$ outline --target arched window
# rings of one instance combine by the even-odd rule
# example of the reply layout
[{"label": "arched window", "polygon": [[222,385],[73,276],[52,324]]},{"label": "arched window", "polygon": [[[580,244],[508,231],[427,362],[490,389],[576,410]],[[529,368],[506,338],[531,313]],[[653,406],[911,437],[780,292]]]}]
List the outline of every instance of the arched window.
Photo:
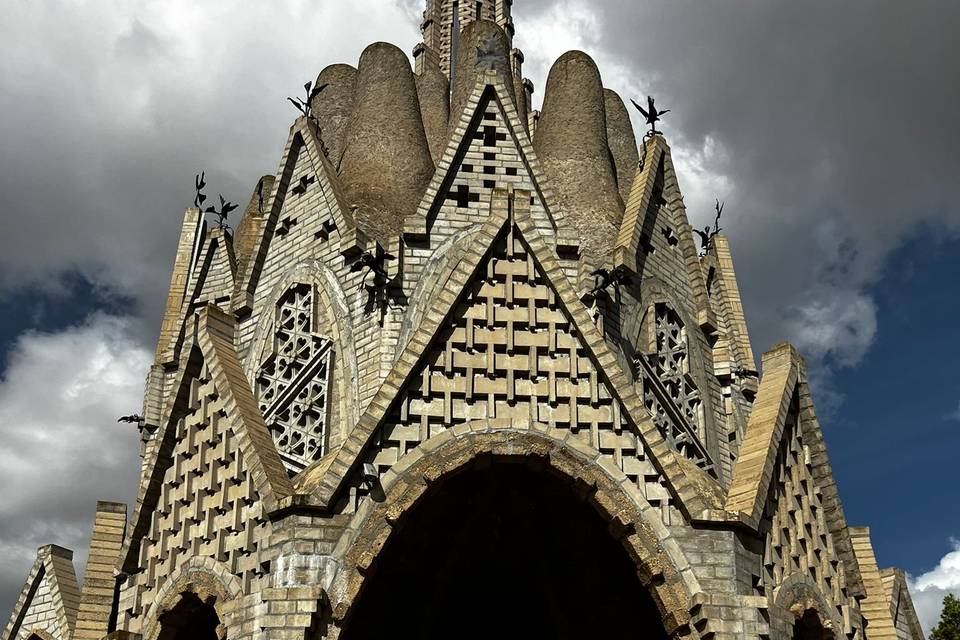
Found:
[{"label": "arched window", "polygon": [[654,364],[660,380],[677,407],[702,440],[704,436],[703,421],[703,411],[701,395],[691,376],[690,347],[686,327],[676,312],[666,304],[658,303],[655,307],[654,329],[656,354]]},{"label": "arched window", "polygon": [[316,308],[317,298],[313,286],[306,284],[297,284],[286,291],[277,302],[273,330],[273,349],[260,366],[255,377],[258,403],[288,472],[294,475],[323,456],[327,449],[328,393],[332,371],[332,341],[316,333]]}]

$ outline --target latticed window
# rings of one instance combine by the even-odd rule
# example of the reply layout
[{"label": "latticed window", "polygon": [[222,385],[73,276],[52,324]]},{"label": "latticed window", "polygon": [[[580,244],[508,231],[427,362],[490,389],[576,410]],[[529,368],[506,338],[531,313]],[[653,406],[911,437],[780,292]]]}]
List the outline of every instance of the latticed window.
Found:
[{"label": "latticed window", "polygon": [[277,302],[273,332],[273,350],[260,366],[256,378],[256,389],[259,406],[284,463],[291,474],[298,472],[323,456],[327,449],[328,392],[332,370],[332,341],[314,333],[316,313],[316,297],[310,285],[298,284],[287,291]]},{"label": "latticed window", "polygon": [[659,378],[671,399],[700,438],[704,437],[702,400],[700,392],[690,374],[690,351],[686,328],[676,312],[665,304],[656,304],[655,309],[655,333],[656,349],[654,365]]}]

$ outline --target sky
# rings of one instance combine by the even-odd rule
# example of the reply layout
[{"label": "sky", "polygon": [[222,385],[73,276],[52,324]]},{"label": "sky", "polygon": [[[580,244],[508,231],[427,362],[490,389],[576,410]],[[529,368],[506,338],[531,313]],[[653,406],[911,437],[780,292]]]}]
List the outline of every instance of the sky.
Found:
[{"label": "sky", "polygon": [[[960,517],[955,456],[960,444],[960,378],[956,377],[960,240],[960,121],[954,116],[960,100],[960,2],[857,0],[842,3],[661,0],[515,0],[516,44],[526,53],[525,73],[541,91],[552,62],[568,49],[583,49],[597,60],[605,85],[630,98],[656,95],[658,107],[672,109],[663,122],[693,225],[709,222],[715,196],[725,201],[724,228],[730,238],[756,353],[790,340],[805,357],[849,523],[871,526],[880,566],[898,565],[910,573],[916,603],[927,629],[935,621],[944,592],[960,593]],[[139,465],[136,432],[115,417],[140,410],[143,380],[155,343],[183,209],[191,203],[193,174],[205,169],[209,191],[245,203],[260,175],[275,172],[295,113],[285,100],[329,63],[355,63],[366,44],[385,39],[410,52],[417,41],[421,0],[204,0],[5,0],[0,33],[0,438],[0,609],[9,612],[39,545],[53,542],[72,548],[82,570],[95,500],[134,502]]]}]

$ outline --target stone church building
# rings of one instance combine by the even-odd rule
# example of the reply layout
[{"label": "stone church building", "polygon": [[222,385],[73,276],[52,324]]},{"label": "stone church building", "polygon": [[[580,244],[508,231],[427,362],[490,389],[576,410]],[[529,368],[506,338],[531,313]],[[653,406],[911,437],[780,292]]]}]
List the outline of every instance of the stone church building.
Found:
[{"label": "stone church building", "polygon": [[260,180],[234,231],[190,208],[185,213],[155,359],[147,378],[140,422],[142,471],[136,504],[98,503],[84,584],[78,584],[70,551],[53,545],[41,548],[1,640],[254,640],[405,638],[614,638],[919,640],[922,636],[902,572],[878,567],[867,530],[847,524],[800,355],[784,343],[757,359],[753,353],[727,237],[717,234],[701,250],[687,217],[668,141],[658,132],[636,138],[623,99],[604,86],[593,59],[576,50],[559,57],[548,75],[540,111],[532,109],[533,84],[522,76],[523,54],[513,46],[512,0],[428,0],[413,62],[393,44],[372,43],[355,65],[329,65],[315,81],[324,87],[292,124],[277,172]]}]

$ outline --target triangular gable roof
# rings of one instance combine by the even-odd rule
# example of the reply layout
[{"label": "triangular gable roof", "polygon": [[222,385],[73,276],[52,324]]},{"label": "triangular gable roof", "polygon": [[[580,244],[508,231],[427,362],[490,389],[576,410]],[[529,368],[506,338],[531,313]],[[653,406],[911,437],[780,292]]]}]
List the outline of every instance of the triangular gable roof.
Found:
[{"label": "triangular gable roof", "polygon": [[[47,606],[53,609],[55,624],[53,628],[47,625],[36,628],[60,640],[68,640],[72,635],[79,607],[80,593],[72,560],[73,551],[54,545],[48,545],[38,548],[37,557],[16,603],[10,619],[1,636],[2,640],[14,640],[18,636],[41,585],[46,581],[48,586],[50,601]],[[28,633],[35,629],[29,628]]]},{"label": "triangular gable roof", "polygon": [[755,529],[759,526],[766,500],[770,490],[778,452],[784,437],[787,417],[795,397],[799,398],[800,422],[805,443],[810,449],[814,476],[821,491],[827,525],[833,539],[836,552],[844,564],[848,589],[855,597],[863,594],[863,586],[850,538],[849,531],[829,462],[819,423],[814,412],[802,360],[792,346],[782,342],[763,356],[763,373],[727,494],[725,510],[740,514],[740,518],[749,526]]},{"label": "triangular gable roof", "polygon": [[225,402],[226,418],[251,469],[257,491],[264,503],[265,512],[271,511],[294,490],[278,454],[233,347],[234,323],[233,318],[213,305],[207,305],[193,318],[188,334],[194,336],[186,350],[191,355],[180,369],[175,386],[176,392],[157,436],[158,446],[152,447],[144,463],[137,506],[131,519],[131,529],[120,555],[120,571],[129,572],[136,561],[139,543],[150,524],[151,511],[156,507],[164,472],[169,464],[179,418],[187,408],[192,379],[198,376],[201,368],[205,364]]},{"label": "triangular gable roof", "polygon": [[190,283],[182,313],[187,313],[190,305],[195,303],[207,294],[219,298],[229,298],[233,290],[236,273],[236,262],[232,239],[223,228],[212,228],[203,239],[203,245],[198,257],[196,266],[192,270]]},{"label": "triangular gable roof", "polygon": [[898,638],[891,614],[889,602],[876,561],[870,538],[869,528],[851,528],[850,533],[854,551],[860,570],[865,589],[866,596],[861,602],[860,609],[867,623],[868,632],[870,640],[894,640]]},{"label": "triangular gable roof", "polygon": [[555,242],[565,248],[576,248],[579,244],[575,231],[565,226],[562,210],[550,187],[534,150],[528,133],[518,114],[511,95],[501,75],[495,71],[486,71],[478,76],[477,81],[448,140],[446,149],[437,165],[437,169],[427,188],[415,214],[405,221],[403,233],[415,236],[427,235],[432,213],[441,203],[450,183],[456,176],[460,164],[459,159],[471,143],[470,132],[478,127],[482,120],[484,111],[481,107],[490,99],[497,102],[504,116],[510,135],[526,166],[538,196],[544,204],[548,219],[536,221],[540,232],[556,237]]},{"label": "triangular gable roof", "polygon": [[900,627],[899,621],[904,618],[913,640],[922,640],[924,637],[921,625],[915,609],[904,572],[899,569],[891,567],[880,571],[882,580],[895,627]]},{"label": "triangular gable roof", "polygon": [[[196,209],[187,209],[188,217],[193,211],[199,218],[199,232],[189,265],[183,277],[187,283],[178,287],[182,294],[177,296],[180,300],[175,316],[171,313],[175,295],[172,286],[167,311],[174,320],[168,332],[166,315],[158,347],[163,346],[161,364],[170,364],[177,359],[185,335],[187,319],[193,307],[204,295],[213,295],[207,302],[229,298],[233,290],[237,272],[237,266],[232,239],[223,228],[208,229],[202,219],[202,213]],[[178,249],[174,277],[176,281],[181,259],[181,253]]]},{"label": "triangular gable roof", "polygon": [[182,310],[187,293],[191,273],[199,249],[198,245],[204,233],[205,227],[202,214],[198,208],[187,208],[185,212],[175,259],[157,346],[155,363],[161,364],[172,362],[177,356],[177,343],[181,335],[182,323]]},{"label": "triangular gable roof", "polygon": [[716,328],[716,320],[710,304],[696,246],[680,192],[669,146],[663,136],[658,134],[645,139],[643,159],[633,183],[630,197],[626,204],[624,215],[613,253],[614,266],[636,270],[643,244],[643,234],[646,215],[662,166],[663,172],[663,197],[677,213],[678,221],[677,236],[693,294],[698,325],[709,332]]},{"label": "triangular gable roof", "polygon": [[728,340],[736,351],[736,356],[740,365],[749,371],[757,371],[756,362],[748,332],[743,306],[736,275],[728,238],[723,233],[714,238],[710,248],[710,255],[716,262],[717,273],[716,277],[726,310],[729,334]]},{"label": "triangular gable roof", "polygon": [[109,632],[110,619],[113,608],[113,599],[117,586],[115,574],[115,568],[124,539],[126,519],[126,505],[121,503],[98,501],[96,509],[88,557],[85,569],[79,610],[72,640],[99,640]]},{"label": "triangular gable roof", "polygon": [[698,517],[708,508],[717,506],[714,491],[718,484],[701,471],[680,461],[678,456],[667,444],[653,423],[635,390],[633,380],[623,371],[563,271],[558,259],[539,233],[529,215],[528,192],[518,191],[512,201],[505,189],[496,189],[491,204],[491,215],[466,251],[464,258],[451,267],[447,281],[453,286],[444,287],[397,361],[394,369],[386,379],[324,476],[314,489],[313,498],[323,506],[329,506],[349,473],[390,411],[392,403],[413,375],[422,356],[447,323],[469,282],[483,263],[504,225],[509,223],[511,213],[534,260],[582,339],[587,353],[596,364],[598,371],[637,429],[658,470],[670,484],[682,510],[692,517]]},{"label": "triangular gable roof", "polygon": [[358,229],[352,213],[344,199],[336,172],[326,156],[321,150],[315,125],[304,117],[300,117],[292,125],[282,160],[269,197],[266,201],[267,216],[253,244],[253,249],[245,265],[244,272],[239,274],[230,309],[238,314],[252,310],[253,298],[259,279],[295,169],[301,153],[305,153],[311,163],[326,204],[332,215],[341,239],[341,252],[345,255],[363,251],[369,241],[364,233]]}]

